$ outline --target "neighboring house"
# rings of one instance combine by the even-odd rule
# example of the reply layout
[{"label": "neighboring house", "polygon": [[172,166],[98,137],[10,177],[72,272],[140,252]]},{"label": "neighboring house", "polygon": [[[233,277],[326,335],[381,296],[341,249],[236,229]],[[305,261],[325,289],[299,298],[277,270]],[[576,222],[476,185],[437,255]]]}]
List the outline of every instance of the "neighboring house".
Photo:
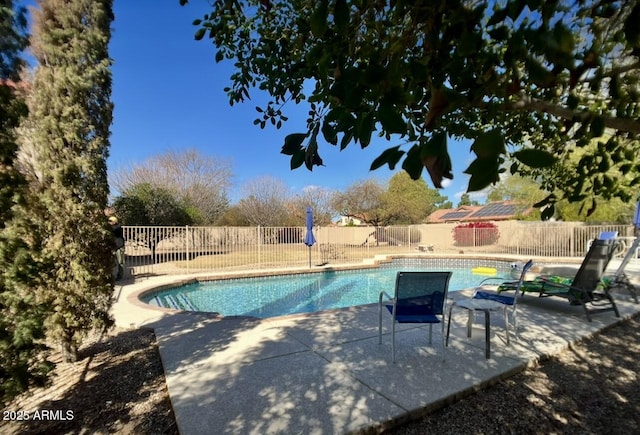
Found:
[{"label": "neighboring house", "polygon": [[467,222],[492,221],[507,220],[530,213],[533,209],[525,205],[512,201],[499,201],[480,206],[463,206],[453,209],[445,209],[437,210],[427,217],[427,223]]},{"label": "neighboring house", "polygon": [[338,226],[358,226],[363,225],[362,221],[354,217],[340,216],[336,222],[334,223]]}]

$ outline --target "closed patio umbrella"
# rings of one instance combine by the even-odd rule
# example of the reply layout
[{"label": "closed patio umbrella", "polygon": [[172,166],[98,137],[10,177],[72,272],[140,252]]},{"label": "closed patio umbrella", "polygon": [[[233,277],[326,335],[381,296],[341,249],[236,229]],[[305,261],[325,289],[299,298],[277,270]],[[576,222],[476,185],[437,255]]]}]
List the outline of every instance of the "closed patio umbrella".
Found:
[{"label": "closed patio umbrella", "polygon": [[304,243],[308,246],[309,250],[309,266],[311,269],[311,248],[316,242],[315,238],[313,234],[313,212],[311,207],[307,207],[306,216],[306,234],[304,239]]},{"label": "closed patio umbrella", "polygon": [[[640,230],[640,200],[637,205],[633,223],[634,224],[636,233]],[[640,236],[640,234],[636,234],[639,236]]]}]

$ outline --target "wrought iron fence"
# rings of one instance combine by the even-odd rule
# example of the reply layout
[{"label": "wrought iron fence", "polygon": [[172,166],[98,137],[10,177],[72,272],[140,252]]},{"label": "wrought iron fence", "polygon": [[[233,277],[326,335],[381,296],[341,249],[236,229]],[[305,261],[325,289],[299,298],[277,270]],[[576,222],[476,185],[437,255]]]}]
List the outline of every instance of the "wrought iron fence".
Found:
[{"label": "wrought iron fence", "polygon": [[316,243],[308,248],[303,241],[307,229],[302,227],[177,227],[124,226],[126,262],[127,272],[132,275],[159,274],[178,274],[213,271],[232,271],[313,266],[332,264],[355,263],[380,255],[415,253],[419,252],[439,254],[467,253],[509,254],[544,257],[583,257],[589,243],[603,231],[617,231],[622,243],[617,255],[624,255],[633,240],[633,227],[620,225],[592,226],[565,223],[547,224],[524,222],[498,222],[495,228],[456,228],[456,224],[433,224],[386,227],[314,227]]}]

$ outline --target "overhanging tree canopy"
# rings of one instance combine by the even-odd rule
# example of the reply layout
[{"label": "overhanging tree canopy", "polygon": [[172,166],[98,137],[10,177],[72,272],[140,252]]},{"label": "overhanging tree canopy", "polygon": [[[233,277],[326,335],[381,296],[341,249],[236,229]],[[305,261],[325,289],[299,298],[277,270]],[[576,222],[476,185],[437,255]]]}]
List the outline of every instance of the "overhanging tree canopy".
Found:
[{"label": "overhanging tree canopy", "polygon": [[[320,0],[282,1],[260,0],[216,0],[210,13],[195,21],[197,39],[210,38],[218,49],[215,60],[234,59],[236,70],[227,89],[231,104],[245,101],[254,86],[274,97],[265,107],[258,107],[257,125],[282,127],[285,103],[307,100],[310,108],[306,131],[286,136],[282,152],[291,156],[291,168],[320,166],[319,139],[344,148],[352,142],[368,147],[374,132],[396,142],[372,163],[372,169],[400,164],[416,180],[425,166],[437,188],[444,178],[452,178],[447,138],[468,138],[477,157],[464,172],[470,174],[469,191],[479,190],[497,181],[508,162],[511,172],[541,177],[547,191],[561,190],[572,202],[599,195],[630,200],[640,182],[638,162],[639,104],[640,5],[637,0],[605,1],[594,0],[574,1],[536,0],[519,1],[430,0],[426,1]],[[585,156],[579,171],[568,172],[562,167],[571,150],[603,135],[606,128],[612,132],[595,153]],[[554,195],[544,202],[553,205]]]}]

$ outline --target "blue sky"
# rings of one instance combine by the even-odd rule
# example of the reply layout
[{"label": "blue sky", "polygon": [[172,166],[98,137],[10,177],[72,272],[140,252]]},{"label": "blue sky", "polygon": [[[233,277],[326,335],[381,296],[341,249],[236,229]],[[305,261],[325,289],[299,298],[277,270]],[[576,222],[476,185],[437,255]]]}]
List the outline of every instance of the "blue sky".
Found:
[{"label": "blue sky", "polygon": [[[232,201],[239,199],[241,185],[251,179],[268,175],[283,180],[295,194],[308,185],[320,186],[332,189],[343,189],[357,181],[373,177],[384,182],[394,174],[386,167],[370,172],[370,164],[383,150],[398,143],[375,138],[365,151],[354,143],[343,151],[326,143],[321,144],[320,153],[326,166],[314,168],[312,173],[303,167],[291,172],[288,157],[279,153],[286,134],[305,131],[307,106],[286,106],[285,113],[289,119],[280,130],[268,126],[263,130],[252,124],[257,115],[254,107],[267,101],[268,96],[255,91],[251,101],[231,107],[223,88],[228,85],[232,67],[229,62],[215,63],[215,47],[208,41],[195,41],[193,36],[196,29],[192,22],[210,10],[206,0],[191,0],[187,6],[181,7],[178,0],[115,0],[113,29],[110,54],[113,59],[113,100],[115,107],[108,167],[112,169],[141,162],[146,158],[167,151],[192,147],[209,154],[231,161],[234,178],[230,194]],[[466,191],[468,177],[462,172],[472,160],[468,143],[449,143],[455,172],[453,182],[441,192],[457,205],[460,194]]]}]

